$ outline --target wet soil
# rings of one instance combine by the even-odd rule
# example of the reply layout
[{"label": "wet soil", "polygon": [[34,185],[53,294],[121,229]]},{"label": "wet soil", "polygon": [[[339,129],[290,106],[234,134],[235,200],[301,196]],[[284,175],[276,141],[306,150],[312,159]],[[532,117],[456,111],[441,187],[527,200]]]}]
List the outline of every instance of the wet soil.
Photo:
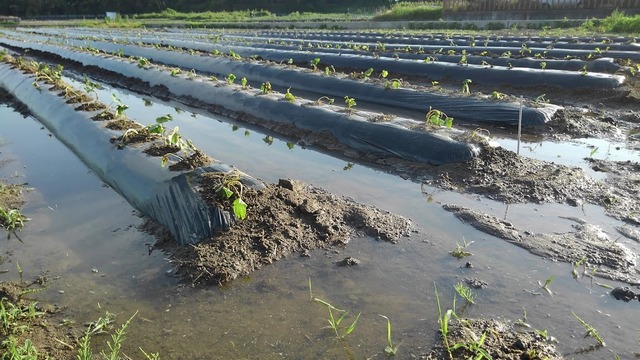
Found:
[{"label": "wet soil", "polygon": [[[567,262],[583,270],[583,275],[594,276],[624,282],[634,285],[640,284],[640,271],[635,262],[635,254],[624,246],[616,242],[600,229],[579,219],[573,219],[575,231],[557,234],[534,234],[526,230],[517,229],[510,223],[499,219],[493,216],[460,206],[452,205],[443,205],[444,209],[451,212],[462,221],[483,232],[505,240],[536,255],[549,260]],[[579,276],[576,269],[574,276]]]},{"label": "wet soil", "polygon": [[[438,339],[436,344],[429,354],[425,355],[422,359],[433,360],[465,359],[501,359],[524,360],[543,359],[556,360],[564,358],[556,351],[554,340],[550,337],[545,337],[539,333],[528,328],[529,325],[519,321],[520,326],[516,330],[515,325],[505,321],[494,319],[467,319],[454,317],[449,323],[447,340],[449,347],[454,348],[451,352],[451,357],[448,351],[442,335],[438,333]],[[481,346],[473,346],[479,344],[482,339]]]},{"label": "wet soil", "polygon": [[[342,248],[355,237],[367,235],[384,241],[397,242],[401,237],[409,235],[412,229],[411,220],[372,207],[356,203],[349,199],[337,196],[303,182],[283,179],[277,185],[269,184],[262,190],[247,189],[242,198],[247,204],[247,218],[239,222],[229,230],[218,234],[211,239],[190,247],[177,247],[172,240],[160,242],[157,246],[170,254],[170,261],[177,266],[179,276],[195,285],[208,284],[221,284],[239,277],[245,276],[263,266],[294,253],[305,255],[307,251],[319,248]],[[219,186],[214,180],[210,185],[202,184],[202,191],[214,202],[216,196],[211,196]]]}]

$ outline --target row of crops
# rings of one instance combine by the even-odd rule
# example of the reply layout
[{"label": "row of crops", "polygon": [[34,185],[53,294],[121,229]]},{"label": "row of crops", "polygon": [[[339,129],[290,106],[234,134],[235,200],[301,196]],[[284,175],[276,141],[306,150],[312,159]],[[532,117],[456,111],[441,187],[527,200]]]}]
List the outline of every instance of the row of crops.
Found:
[{"label": "row of crops", "polygon": [[[475,127],[514,126],[521,117],[524,127],[536,131],[557,116],[562,107],[537,98],[518,99],[508,92],[532,89],[539,91],[564,89],[573,91],[616,90],[624,85],[626,76],[634,76],[638,51],[634,39],[484,37],[435,35],[410,37],[398,34],[318,32],[216,32],[175,30],[134,32],[125,30],[61,29],[40,28],[1,31],[0,44],[20,62],[27,62],[31,56],[52,63],[64,63],[78,73],[86,73],[140,92],[164,97],[260,126],[305,144],[315,146],[361,162],[387,165],[389,161],[435,165],[467,160],[478,155],[489,142],[485,131],[477,131]],[[170,177],[161,171],[141,170],[124,155],[115,162],[129,162],[126,171],[140,174],[143,179],[117,189],[133,204],[169,227],[177,222],[173,213],[166,217],[152,209],[165,207],[162,200],[141,200],[142,188],[157,188],[144,185],[148,175],[159,183],[166,183]],[[64,113],[42,105],[55,102],[38,98],[43,88],[27,80],[30,75],[16,75],[11,67],[3,66],[3,87],[15,93],[41,118]],[[90,140],[76,150],[87,163],[97,165],[100,174],[116,183],[125,176],[111,161],[110,146],[96,151]],[[192,243],[211,234],[211,228],[199,229],[174,227],[172,232],[181,242]],[[84,136],[65,129],[67,122],[57,120],[48,123],[71,148]],[[211,220],[208,208],[201,215],[188,217],[199,219],[197,223],[227,224],[233,220]],[[90,134],[102,125],[93,125],[88,129],[78,125],[74,130]],[[169,185],[162,190],[170,197],[175,196],[176,188]],[[100,138],[113,136],[112,130],[101,129]],[[150,199],[158,195],[153,191],[145,196]],[[470,91],[477,86],[484,92]]]}]

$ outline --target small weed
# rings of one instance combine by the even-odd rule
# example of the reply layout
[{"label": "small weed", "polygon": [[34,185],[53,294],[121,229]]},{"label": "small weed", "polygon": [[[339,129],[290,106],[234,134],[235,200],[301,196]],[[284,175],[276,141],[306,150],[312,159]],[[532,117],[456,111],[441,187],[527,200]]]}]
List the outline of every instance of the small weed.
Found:
[{"label": "small weed", "polygon": [[[579,277],[579,275],[577,269],[582,265],[583,265],[587,258],[586,255],[579,260],[575,263],[573,265],[572,273],[572,277],[577,280]],[[586,271],[586,264],[584,270]]]},{"label": "small weed", "polygon": [[468,286],[460,282],[458,282],[454,287],[454,288],[458,295],[459,295],[464,299],[468,302],[466,303],[474,304],[476,295],[474,293]]},{"label": "small weed", "polygon": [[545,280],[544,284],[539,281],[538,282],[538,283],[542,289],[544,289],[548,293],[551,295],[553,295],[552,291],[548,288],[548,287],[553,280],[554,278],[554,276],[550,276]]},{"label": "small weed", "polygon": [[473,339],[467,342],[463,343],[460,342],[452,345],[451,350],[456,350],[461,348],[465,349],[473,354],[473,359],[478,360],[486,359],[489,360],[493,360],[490,354],[484,347],[484,342],[486,338],[486,332],[484,332],[479,339]]},{"label": "small weed", "polygon": [[459,259],[466,257],[474,255],[466,250],[467,247],[474,243],[474,241],[467,243],[465,239],[463,237],[463,246],[457,243],[457,247],[455,251],[450,252],[451,255]]},{"label": "small weed", "polygon": [[397,353],[399,347],[402,343],[402,341],[394,347],[393,344],[391,336],[392,331],[391,324],[391,323],[388,317],[384,315],[379,314],[379,316],[380,316],[387,320],[387,344],[384,351],[387,356],[395,356]]},{"label": "small weed", "polygon": [[585,329],[587,331],[587,335],[585,336],[589,336],[595,339],[596,339],[597,343],[599,347],[603,347],[606,346],[606,345],[603,339],[594,327],[583,320],[579,317],[573,312],[572,311],[573,316],[578,320]]},{"label": "small weed", "polygon": [[[354,331],[358,321],[361,313],[358,314],[349,327],[341,331],[341,324],[348,314],[348,312],[344,310],[339,309],[327,302],[318,298],[314,298],[314,301],[326,306],[329,311],[329,317],[328,321],[330,325],[329,326],[334,332],[337,339],[343,339]],[[343,314],[337,318],[335,317],[333,312],[334,310]]]},{"label": "small weed", "polygon": [[[435,282],[434,283],[434,289],[436,301],[438,312],[438,322],[440,326],[440,331],[445,347],[446,348],[450,359],[453,360],[453,356],[451,352],[451,348],[448,341],[448,328],[449,322],[452,316],[456,316],[453,310],[449,309],[443,314],[440,302],[439,296]],[[455,309],[455,303],[454,306]]]},{"label": "small weed", "polygon": [[0,206],[0,228],[4,228],[10,233],[12,233],[24,226],[24,222],[28,219],[17,209],[5,209]]}]

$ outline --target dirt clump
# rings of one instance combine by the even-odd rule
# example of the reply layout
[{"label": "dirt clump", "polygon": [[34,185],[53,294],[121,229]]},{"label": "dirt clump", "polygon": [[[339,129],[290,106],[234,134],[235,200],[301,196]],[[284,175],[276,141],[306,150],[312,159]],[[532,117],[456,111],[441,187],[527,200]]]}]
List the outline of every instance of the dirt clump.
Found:
[{"label": "dirt clump", "polygon": [[528,231],[515,228],[512,224],[490,215],[457,205],[444,205],[443,208],[451,212],[462,221],[483,232],[505,240],[524,249],[538,256],[555,261],[561,261],[573,264],[580,263],[584,266],[585,272],[598,277],[624,282],[634,285],[640,284],[640,270],[636,267],[634,254],[621,244],[611,241],[607,235],[598,227],[579,221],[574,225],[575,231],[557,234],[534,234]]},{"label": "dirt clump", "polygon": [[[422,357],[427,360],[470,359],[470,358],[507,359],[517,360],[528,359],[545,359],[556,360],[564,358],[556,351],[554,340],[550,337],[546,337],[532,330],[524,331],[516,330],[513,325],[505,321],[494,319],[474,319],[452,318],[448,326],[447,342],[440,336],[438,341],[429,354]],[[448,346],[452,348],[451,353],[447,350]],[[483,338],[481,345],[477,346]]]},{"label": "dirt clump", "polygon": [[385,241],[396,242],[403,236],[408,236],[412,228],[410,220],[333,194],[299,181],[281,179],[278,184],[268,184],[261,190],[246,189],[242,199],[247,203],[247,218],[239,222],[229,230],[216,234],[213,238],[189,247],[180,247],[169,241],[159,243],[158,247],[170,253],[170,261],[177,266],[177,273],[192,284],[221,284],[242,276],[295,252],[304,253],[309,250],[337,246],[345,246],[353,237],[368,235]]}]

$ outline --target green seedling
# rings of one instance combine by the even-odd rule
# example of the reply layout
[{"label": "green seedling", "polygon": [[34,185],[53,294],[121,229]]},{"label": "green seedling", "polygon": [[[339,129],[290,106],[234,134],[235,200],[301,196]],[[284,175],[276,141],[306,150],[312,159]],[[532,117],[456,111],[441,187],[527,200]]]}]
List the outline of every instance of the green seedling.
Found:
[{"label": "green seedling", "polygon": [[[342,331],[340,325],[345,318],[347,317],[348,313],[346,310],[342,310],[335,307],[329,303],[325,301],[318,298],[314,298],[314,301],[326,306],[329,312],[329,327],[333,330],[335,334],[337,339],[343,339],[354,331],[358,321],[361,313],[358,314],[349,327],[348,327]],[[342,314],[336,318],[333,312],[334,310]]]},{"label": "green seedling", "polygon": [[465,79],[462,84],[462,93],[469,96],[470,92],[469,84],[473,82],[472,81],[471,79]]},{"label": "green seedling", "polygon": [[388,317],[384,315],[380,314],[378,315],[382,317],[387,320],[387,344],[384,350],[385,354],[388,356],[395,356],[397,353],[399,347],[402,343],[402,341],[394,347],[393,344],[391,336],[392,331],[391,324],[391,323]]},{"label": "green seedling", "polygon": [[554,276],[550,276],[545,280],[544,284],[539,281],[538,282],[541,288],[548,292],[551,295],[553,295],[552,291],[548,288],[548,287],[553,280],[554,278]]},{"label": "green seedling", "polygon": [[248,81],[246,77],[243,77],[241,80],[241,85],[243,89],[247,89],[248,87]]},{"label": "green seedling", "polygon": [[293,102],[297,99],[296,98],[290,91],[291,88],[288,88],[285,93],[284,95],[284,99],[289,102]]},{"label": "green seedling", "polygon": [[351,112],[353,107],[356,106],[356,102],[355,99],[347,96],[344,97],[346,106],[349,113]]},{"label": "green seedling", "polygon": [[98,98],[98,94],[97,91],[98,89],[102,89],[102,87],[100,84],[93,82],[87,77],[85,75],[84,82],[84,91],[88,94],[90,94],[97,102]]},{"label": "green seedling", "polygon": [[231,73],[226,77],[225,78],[226,82],[228,85],[232,85],[235,81],[236,80],[236,76],[232,73]]},{"label": "green seedling", "polygon": [[491,64],[484,60],[482,60],[481,65],[481,66],[488,67],[492,67]]},{"label": "green seedling", "polygon": [[127,105],[123,104],[121,100],[114,94],[112,94],[112,98],[115,103],[116,103],[115,118],[117,119],[121,118],[125,116],[125,111],[130,107]]},{"label": "green seedling", "polygon": [[[440,302],[439,296],[435,282],[434,283],[434,288],[436,301],[438,312],[438,322],[440,326],[440,331],[445,347],[447,350],[450,360],[453,360],[453,356],[451,352],[451,348],[449,344],[448,337],[448,326],[451,318],[456,316],[453,310],[449,309],[443,314]],[[455,298],[454,300],[454,309],[455,307]]]},{"label": "green seedling", "polygon": [[586,76],[588,74],[587,69],[587,65],[584,65],[579,72],[581,76]]},{"label": "green seedling", "polygon": [[260,89],[263,94],[267,94],[271,92],[272,91],[272,87],[269,81],[265,81],[267,82],[262,83],[260,87]]},{"label": "green seedling", "polygon": [[587,332],[587,336],[594,338],[597,342],[598,347],[605,347],[606,345],[603,339],[594,327],[579,317],[573,312],[572,311],[573,316],[578,320],[585,329]]},{"label": "green seedling", "polygon": [[[139,57],[138,60],[138,67],[140,68],[144,68],[150,64],[149,60],[143,57]],[[120,48],[119,50],[119,54],[121,54],[122,50]]]},{"label": "green seedling", "polygon": [[482,336],[478,340],[472,339],[471,341],[463,343],[457,343],[451,346],[451,350],[456,350],[462,348],[466,349],[467,351],[472,353],[473,355],[472,359],[479,360],[485,359],[492,360],[490,353],[484,348],[484,342],[486,338],[486,332],[483,332]]},{"label": "green seedling", "polygon": [[332,65],[325,67],[325,68],[324,72],[325,76],[329,76],[331,73],[335,73],[336,71],[334,66]]},{"label": "green seedling", "polygon": [[547,63],[543,61],[544,62],[540,62],[540,64],[539,64],[543,72],[546,69]]},{"label": "green seedling", "polygon": [[373,68],[371,68],[367,69],[364,73],[363,71],[363,75],[365,79],[370,77],[373,74],[374,70]]},{"label": "green seedling", "polygon": [[173,68],[172,70],[171,68],[171,76],[176,77],[181,73],[181,70],[177,68]]},{"label": "green seedling", "polygon": [[454,287],[454,288],[458,295],[459,295],[464,299],[470,304],[475,304],[475,298],[476,296],[470,288],[466,285],[460,282],[458,282]]},{"label": "green seedling", "polygon": [[511,58],[512,56],[512,55],[511,51],[506,51],[502,53],[500,57],[507,58]]},{"label": "green seedling", "polygon": [[[579,277],[579,275],[577,269],[584,264],[587,258],[586,255],[579,260],[575,263],[573,265],[572,273],[572,277],[577,280]],[[586,271],[586,264],[584,270]]]},{"label": "green seedling", "polygon": [[453,124],[454,119],[448,116],[441,110],[435,109],[430,108],[426,115],[426,125],[441,127],[443,126],[447,128],[451,128]]},{"label": "green seedling", "polygon": [[385,90],[394,89],[399,89],[402,84],[402,79],[392,79],[386,81],[384,86]]},{"label": "green seedling", "polygon": [[524,57],[526,52],[526,54],[531,54],[532,50],[524,43],[523,43],[520,50],[519,51],[521,56]]},{"label": "green seedling", "polygon": [[310,63],[309,63],[313,70],[313,71],[317,71],[318,70],[318,66],[321,60],[320,58],[315,58],[311,60]]},{"label": "green seedling", "polygon": [[473,254],[465,250],[471,245],[475,242],[473,241],[467,243],[463,236],[463,245],[457,244],[456,250],[455,250],[449,253],[456,258],[461,259],[465,257],[472,256]]},{"label": "green seedling", "polygon": [[458,63],[458,65],[468,65],[467,58],[466,50],[463,50],[461,54],[461,58]]},{"label": "green seedling", "polygon": [[238,170],[233,170],[221,176],[220,180],[220,184],[216,190],[216,193],[220,199],[231,201],[231,207],[236,218],[242,220],[246,219],[247,213],[247,205],[242,198],[243,192],[245,191],[245,187],[241,180],[241,174]]},{"label": "green seedling", "polygon": [[238,54],[236,53],[232,50],[229,51],[229,56],[235,60],[239,60],[243,58]]}]

